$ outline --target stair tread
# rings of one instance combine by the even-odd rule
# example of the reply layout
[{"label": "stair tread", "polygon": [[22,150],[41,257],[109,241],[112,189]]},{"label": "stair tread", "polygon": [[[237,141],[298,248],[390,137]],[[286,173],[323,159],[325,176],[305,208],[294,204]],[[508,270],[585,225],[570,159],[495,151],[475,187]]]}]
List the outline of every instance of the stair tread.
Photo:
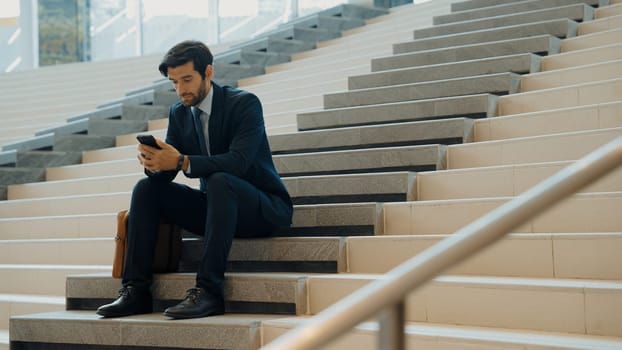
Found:
[{"label": "stair tread", "polygon": [[[405,325],[405,332],[407,336],[419,336],[423,338],[434,337],[436,341],[448,340],[454,343],[462,341],[467,343],[481,344],[487,348],[486,344],[490,342],[490,346],[505,347],[520,344],[524,346],[544,346],[565,349],[618,350],[622,344],[622,338],[601,336],[583,335],[555,332],[542,332],[527,330],[516,330],[485,327],[467,326],[447,324],[415,322],[407,321]],[[297,316],[267,320],[263,322],[264,329],[272,327],[291,329],[308,323],[310,316]],[[377,332],[379,328],[378,322],[363,322],[354,329],[360,332]]]}]

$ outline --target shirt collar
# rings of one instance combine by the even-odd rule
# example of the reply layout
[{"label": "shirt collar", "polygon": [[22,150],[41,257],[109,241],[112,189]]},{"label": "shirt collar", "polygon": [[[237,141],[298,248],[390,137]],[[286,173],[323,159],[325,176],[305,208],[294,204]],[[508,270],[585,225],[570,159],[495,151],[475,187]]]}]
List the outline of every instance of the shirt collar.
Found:
[{"label": "shirt collar", "polygon": [[193,114],[195,112],[195,108],[198,108],[205,113],[209,115],[210,115],[212,106],[213,96],[213,86],[211,86],[209,91],[207,95],[203,100],[198,106],[191,106]]}]

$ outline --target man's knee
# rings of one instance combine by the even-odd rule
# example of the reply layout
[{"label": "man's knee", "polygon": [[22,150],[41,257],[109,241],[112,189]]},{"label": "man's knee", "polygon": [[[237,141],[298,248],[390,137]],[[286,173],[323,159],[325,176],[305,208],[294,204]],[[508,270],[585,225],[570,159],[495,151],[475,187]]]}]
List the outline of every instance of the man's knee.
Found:
[{"label": "man's knee", "polygon": [[232,175],[222,172],[216,172],[211,175],[207,180],[206,188],[208,196],[212,196],[225,197],[229,195],[233,194],[232,180]]},{"label": "man's knee", "polygon": [[138,195],[150,192],[154,189],[154,183],[150,178],[146,177],[141,179],[136,183],[136,184],[133,189],[133,195]]}]

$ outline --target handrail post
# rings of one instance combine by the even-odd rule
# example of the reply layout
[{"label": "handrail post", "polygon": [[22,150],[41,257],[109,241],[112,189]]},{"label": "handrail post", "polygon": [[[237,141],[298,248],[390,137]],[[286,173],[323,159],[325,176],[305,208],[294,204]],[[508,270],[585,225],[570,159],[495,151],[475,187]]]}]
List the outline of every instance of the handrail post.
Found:
[{"label": "handrail post", "polygon": [[405,350],[405,335],[404,331],[405,321],[405,304],[403,299],[401,301],[385,308],[380,312],[378,318],[380,326],[378,341],[378,350]]}]

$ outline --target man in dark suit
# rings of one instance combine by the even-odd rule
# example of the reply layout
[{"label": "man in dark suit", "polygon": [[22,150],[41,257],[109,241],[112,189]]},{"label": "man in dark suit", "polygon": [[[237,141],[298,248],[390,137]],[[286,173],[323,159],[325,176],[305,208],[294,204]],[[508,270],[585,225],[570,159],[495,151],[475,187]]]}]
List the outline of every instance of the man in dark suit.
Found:
[{"label": "man in dark suit", "polygon": [[[128,248],[121,289],[118,297],[113,303],[99,307],[96,313],[107,318],[152,312],[151,292],[153,255],[157,237],[157,229],[161,216],[189,231],[204,235],[204,247],[196,279],[196,287],[189,290],[181,303],[165,310],[164,315],[174,318],[190,318],[224,314],[223,285],[227,258],[234,237],[263,237],[290,225],[293,211],[290,197],[274,166],[265,130],[261,103],[253,94],[227,86],[219,86],[211,81],[213,74],[213,56],[202,42],[186,41],[176,45],[167,52],[159,67],[160,72],[171,80],[181,101],[171,106],[166,141],[156,140],[161,149],[138,144],[138,159],[145,169],[147,177],[139,181],[133,190],[128,221]],[[200,178],[200,190],[172,182],[179,171],[192,178]]]}]

